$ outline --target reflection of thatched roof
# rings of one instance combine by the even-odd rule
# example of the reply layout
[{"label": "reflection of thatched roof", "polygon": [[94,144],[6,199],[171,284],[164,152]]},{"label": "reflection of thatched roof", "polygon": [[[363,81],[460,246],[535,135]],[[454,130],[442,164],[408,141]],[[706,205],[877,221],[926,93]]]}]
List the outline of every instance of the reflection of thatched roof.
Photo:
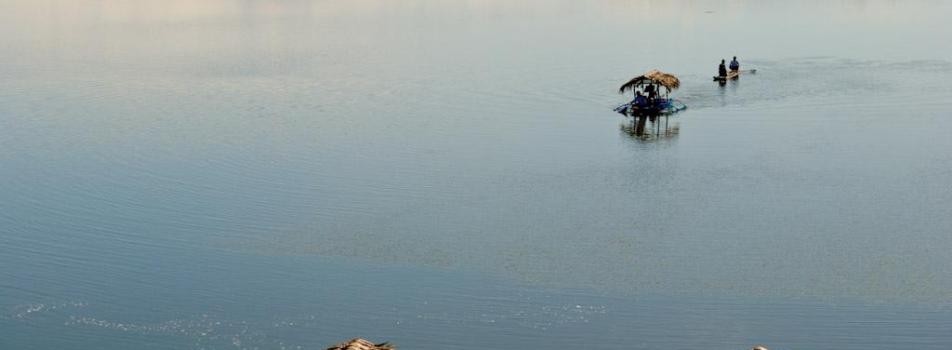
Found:
[{"label": "reflection of thatched roof", "polygon": [[329,348],[326,350],[395,350],[394,346],[388,343],[375,344],[371,342],[364,339],[356,338],[346,342],[345,342]]},{"label": "reflection of thatched roof", "polygon": [[627,90],[632,90],[639,86],[649,84],[659,84],[664,87],[669,91],[677,89],[680,85],[679,79],[673,75],[656,70],[652,70],[634,78],[622,85],[619,89],[619,93],[623,93]]}]

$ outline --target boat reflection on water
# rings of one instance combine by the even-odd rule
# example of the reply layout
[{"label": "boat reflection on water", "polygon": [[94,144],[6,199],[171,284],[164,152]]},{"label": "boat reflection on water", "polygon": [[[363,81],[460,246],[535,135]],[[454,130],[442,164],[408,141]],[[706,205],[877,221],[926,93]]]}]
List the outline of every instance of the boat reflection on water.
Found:
[{"label": "boat reflection on water", "polygon": [[629,120],[624,123],[620,124],[620,130],[628,136],[640,142],[651,142],[666,139],[674,139],[679,133],[680,127],[678,123],[670,121],[670,116],[666,115],[634,115]]}]

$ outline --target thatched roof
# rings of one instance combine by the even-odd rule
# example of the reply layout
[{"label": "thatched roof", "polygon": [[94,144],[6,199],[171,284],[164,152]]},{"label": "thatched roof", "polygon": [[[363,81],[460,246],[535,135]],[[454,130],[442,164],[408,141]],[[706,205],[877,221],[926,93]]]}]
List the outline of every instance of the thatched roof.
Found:
[{"label": "thatched roof", "polygon": [[375,344],[367,340],[359,338],[355,338],[347,342],[342,343],[329,348],[326,350],[395,350],[394,346],[388,343],[383,343]]},{"label": "thatched roof", "polygon": [[659,84],[664,87],[669,91],[677,89],[680,85],[679,79],[675,76],[670,74],[661,72],[657,70],[652,70],[642,75],[635,77],[621,86],[619,89],[619,93],[623,93],[627,90],[632,90],[641,85],[654,84]]}]

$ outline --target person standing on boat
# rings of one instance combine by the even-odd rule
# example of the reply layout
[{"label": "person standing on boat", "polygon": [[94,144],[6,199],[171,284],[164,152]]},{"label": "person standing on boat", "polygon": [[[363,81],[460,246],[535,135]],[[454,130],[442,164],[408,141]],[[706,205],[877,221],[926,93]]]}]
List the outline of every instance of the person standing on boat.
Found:
[{"label": "person standing on boat", "polygon": [[653,101],[656,96],[657,93],[654,85],[647,85],[644,90],[647,98],[649,102]]},{"label": "person standing on boat", "polygon": [[727,75],[727,70],[725,65],[725,61],[723,58],[718,69],[718,76],[722,77],[726,77]]},{"label": "person standing on boat", "polygon": [[739,63],[736,56],[734,56],[732,61],[730,63],[730,69],[732,72],[736,72],[739,71]]}]

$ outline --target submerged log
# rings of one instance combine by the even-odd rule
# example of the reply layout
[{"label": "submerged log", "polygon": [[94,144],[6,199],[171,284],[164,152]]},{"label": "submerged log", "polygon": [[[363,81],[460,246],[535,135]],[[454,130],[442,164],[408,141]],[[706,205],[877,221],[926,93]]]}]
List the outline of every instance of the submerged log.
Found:
[{"label": "submerged log", "polygon": [[328,350],[395,350],[395,346],[387,342],[376,344],[364,339],[356,338],[351,340],[334,346],[327,349]]}]

